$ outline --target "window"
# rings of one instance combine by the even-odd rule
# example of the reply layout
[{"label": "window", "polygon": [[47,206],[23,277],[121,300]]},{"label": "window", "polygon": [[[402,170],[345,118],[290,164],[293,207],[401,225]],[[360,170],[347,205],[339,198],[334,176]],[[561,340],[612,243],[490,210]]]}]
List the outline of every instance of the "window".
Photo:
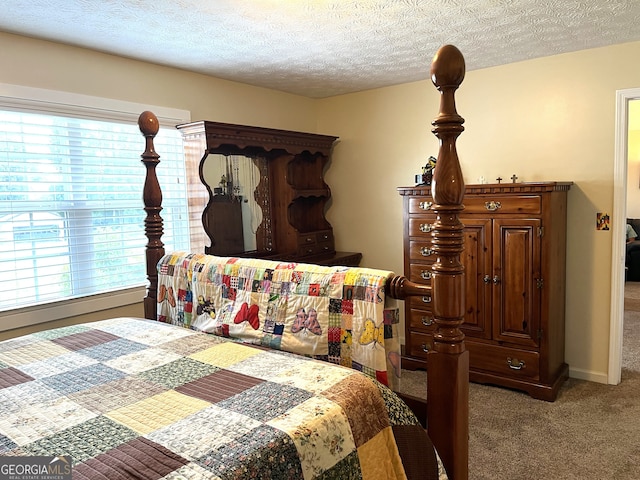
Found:
[{"label": "window", "polygon": [[[137,127],[137,116],[144,110],[156,111],[159,107],[126,105],[129,111],[91,109],[84,104],[76,109],[66,103],[60,109],[47,102],[33,101],[7,105],[0,94],[0,292],[0,311],[121,290],[146,284],[144,217],[142,191],[146,169],[140,161],[145,142]],[[183,115],[171,123],[160,119],[161,127],[154,143],[162,159],[157,173],[163,192],[164,245],[167,250],[189,250],[189,241],[184,156],[181,135],[173,125],[189,119]]]}]

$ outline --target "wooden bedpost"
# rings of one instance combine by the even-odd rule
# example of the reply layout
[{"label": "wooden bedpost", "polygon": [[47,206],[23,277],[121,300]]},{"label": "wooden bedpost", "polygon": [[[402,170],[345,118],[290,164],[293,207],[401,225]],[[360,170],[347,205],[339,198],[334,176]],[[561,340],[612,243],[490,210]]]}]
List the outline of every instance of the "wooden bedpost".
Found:
[{"label": "wooden bedpost", "polygon": [[164,254],[164,245],[161,240],[163,232],[163,223],[160,213],[162,209],[162,194],[156,173],[156,169],[160,156],[156,153],[153,141],[159,130],[158,118],[151,112],[146,111],[139,116],[138,122],[139,128],[146,140],[146,148],[141,157],[146,169],[146,173],[143,191],[144,210],[146,210],[145,231],[148,241],[146,248],[146,268],[148,281],[147,294],[144,300],[144,314],[147,319],[156,320],[157,296],[157,285],[158,281],[157,264]]},{"label": "wooden bedpost", "polygon": [[460,329],[464,319],[464,270],[460,260],[464,242],[463,226],[457,217],[463,209],[464,183],[455,144],[457,138],[464,129],[463,124],[464,120],[456,111],[454,94],[465,76],[465,61],[459,50],[450,44],[440,48],[433,59],[431,67],[432,81],[441,94],[439,114],[433,122],[433,132],[439,140],[439,151],[431,189],[434,202],[432,209],[437,216],[432,233],[436,262],[433,266],[431,285],[433,294],[433,313],[437,328],[434,334],[433,350],[428,354],[427,369],[428,431],[435,446],[446,445],[438,450],[452,480],[466,480],[468,476],[468,383],[469,353],[465,348],[464,335]]}]

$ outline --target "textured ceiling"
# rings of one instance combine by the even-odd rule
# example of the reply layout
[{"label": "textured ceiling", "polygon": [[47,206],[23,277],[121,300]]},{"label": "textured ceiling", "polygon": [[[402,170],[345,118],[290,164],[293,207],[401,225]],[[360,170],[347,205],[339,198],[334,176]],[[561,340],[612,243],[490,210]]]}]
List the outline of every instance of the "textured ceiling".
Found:
[{"label": "textured ceiling", "polygon": [[198,72],[221,78],[317,98],[426,79],[431,59],[440,45],[453,43],[463,52],[469,70],[584,49],[640,40],[640,1],[636,0],[153,0],[2,0],[0,30],[55,41]]}]

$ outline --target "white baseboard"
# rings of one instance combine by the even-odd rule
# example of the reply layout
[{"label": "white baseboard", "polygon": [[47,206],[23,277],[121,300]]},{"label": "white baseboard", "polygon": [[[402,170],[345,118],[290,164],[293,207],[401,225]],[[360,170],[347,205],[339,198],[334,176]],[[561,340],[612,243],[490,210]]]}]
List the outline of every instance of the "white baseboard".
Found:
[{"label": "white baseboard", "polygon": [[597,383],[608,384],[608,375],[603,372],[597,372],[576,368],[569,367],[569,377],[582,380],[591,381]]}]

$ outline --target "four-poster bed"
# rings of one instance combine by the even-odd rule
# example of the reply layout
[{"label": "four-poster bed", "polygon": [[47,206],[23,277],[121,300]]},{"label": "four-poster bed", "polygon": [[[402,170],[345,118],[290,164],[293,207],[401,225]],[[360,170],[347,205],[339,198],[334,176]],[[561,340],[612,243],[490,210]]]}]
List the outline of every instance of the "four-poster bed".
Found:
[{"label": "four-poster bed", "polygon": [[[152,321],[117,319],[44,332],[0,343],[0,359],[8,366],[0,371],[2,405],[12,405],[0,414],[5,455],[70,455],[74,464],[74,478],[240,478],[438,478],[434,445],[450,479],[463,480],[468,477],[468,356],[460,327],[464,317],[463,270],[460,261],[464,229],[457,216],[463,208],[464,183],[455,148],[456,137],[463,131],[463,119],[456,112],[454,94],[465,76],[464,58],[454,46],[444,46],[434,57],[430,75],[441,96],[440,111],[433,123],[441,147],[433,180],[433,247],[437,256],[430,285],[413,283],[403,276],[358,269],[366,284],[345,280],[356,274],[343,267],[322,267],[214,257],[212,267],[204,254],[165,254],[162,239],[162,193],[155,173],[160,157],[152,143],[159,124],[151,111],[142,113],[138,122],[147,144],[141,158],[146,168],[144,191],[147,275],[150,282],[144,302],[145,318],[192,327],[204,317],[222,337]],[[436,329],[428,363],[427,405],[423,400],[392,392],[381,384],[392,385],[395,352],[385,350],[396,320],[380,304],[385,296],[400,299],[415,296],[432,296]],[[334,308],[332,319],[355,325],[333,340],[343,349],[334,354],[334,363],[350,366],[352,353],[355,367],[349,369],[283,351],[287,336],[302,335],[315,340],[332,327],[312,321],[311,312],[276,335],[277,320],[255,346],[229,339],[235,331],[255,335],[270,309],[289,308],[304,281],[310,295]],[[374,350],[382,350],[383,367],[364,368],[355,359],[363,352],[369,357]],[[371,308],[385,320],[357,319],[354,312]],[[23,426],[56,411],[55,418],[26,432]],[[210,292],[221,292],[225,303],[209,308]],[[12,406],[16,395],[30,396],[28,407]],[[243,306],[225,312],[219,305],[231,305],[239,298],[247,299]],[[315,281],[328,271],[332,279]],[[165,312],[177,313],[177,318],[165,319]],[[310,428],[321,424],[320,434]],[[427,425],[428,436],[417,420]],[[254,277],[242,277],[249,270]]]}]

